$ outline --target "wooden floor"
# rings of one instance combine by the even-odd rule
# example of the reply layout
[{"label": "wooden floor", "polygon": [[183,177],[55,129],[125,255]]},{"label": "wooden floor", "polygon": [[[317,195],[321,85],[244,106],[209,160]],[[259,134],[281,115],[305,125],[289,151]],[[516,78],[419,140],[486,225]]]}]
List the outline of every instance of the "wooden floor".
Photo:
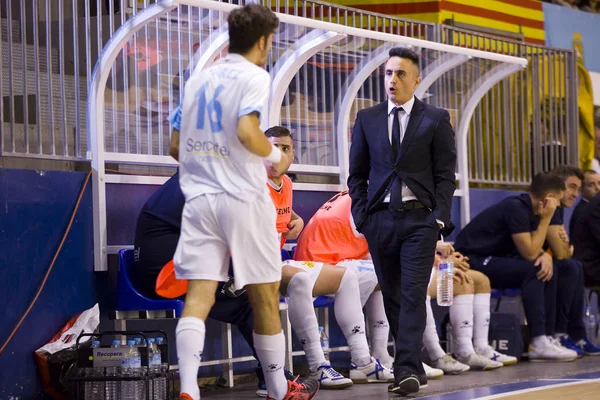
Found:
[{"label": "wooden floor", "polygon": [[[600,399],[600,357],[585,357],[570,363],[534,363],[524,362],[497,370],[484,372],[473,371],[457,376],[444,376],[439,379],[429,381],[429,387],[410,397],[422,400],[512,399],[544,399],[576,400],[581,399]],[[401,399],[406,397],[389,394],[387,390],[387,384],[371,384],[369,385],[356,385],[351,388],[339,391],[320,391],[315,400]],[[256,383],[249,383],[230,389],[208,387],[202,388],[202,400],[234,400],[257,399],[255,395]]]},{"label": "wooden floor", "polygon": [[600,379],[592,382],[580,381],[567,382],[540,388],[527,389],[514,393],[489,396],[483,399],[522,400],[571,400],[596,399],[600,398]]}]

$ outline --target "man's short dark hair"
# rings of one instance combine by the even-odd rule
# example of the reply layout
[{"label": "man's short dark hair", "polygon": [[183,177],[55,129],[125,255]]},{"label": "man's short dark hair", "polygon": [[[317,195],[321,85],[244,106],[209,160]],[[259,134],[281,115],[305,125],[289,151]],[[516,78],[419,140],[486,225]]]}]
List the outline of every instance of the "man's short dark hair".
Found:
[{"label": "man's short dark hair", "polygon": [[394,57],[398,57],[407,59],[411,61],[417,68],[417,70],[420,70],[419,55],[414,51],[408,48],[404,47],[395,47],[389,50],[389,56],[390,58]]},{"label": "man's short dark hair", "polygon": [[230,13],[228,17],[229,31],[229,53],[245,54],[262,38],[274,33],[279,25],[279,21],[277,17],[271,9],[258,4],[250,4],[240,8],[237,8]]},{"label": "man's short dark hair", "polygon": [[589,170],[584,170],[583,172],[584,178],[587,175],[593,175],[598,174],[598,172],[592,169],[587,169]]},{"label": "man's short dark hair", "polygon": [[567,178],[571,176],[575,176],[583,182],[584,176],[582,170],[574,166],[568,165],[557,165],[551,172],[554,174],[559,176],[564,182]]},{"label": "man's short dark hair", "polygon": [[538,198],[542,198],[546,194],[550,192],[557,192],[565,190],[565,186],[564,182],[561,177],[553,173],[547,172],[542,172],[535,175],[530,185],[529,192],[533,195]]},{"label": "man's short dark hair", "polygon": [[286,128],[281,126],[273,126],[265,131],[265,136],[269,138],[272,137],[289,137],[293,139],[291,132]]}]

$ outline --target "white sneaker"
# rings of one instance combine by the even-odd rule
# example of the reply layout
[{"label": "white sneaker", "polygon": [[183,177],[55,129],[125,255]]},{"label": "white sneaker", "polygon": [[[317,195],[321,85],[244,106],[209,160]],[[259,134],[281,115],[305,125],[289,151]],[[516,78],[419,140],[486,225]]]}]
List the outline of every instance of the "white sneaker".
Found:
[{"label": "white sneaker", "polygon": [[567,362],[574,361],[578,356],[576,352],[565,348],[555,343],[554,338],[547,337],[544,339],[539,340],[535,347],[531,343],[529,346],[529,360],[532,362]]},{"label": "white sneaker", "polygon": [[371,358],[371,362],[364,366],[358,366],[351,362],[350,373],[350,378],[353,382],[358,384],[363,383],[371,383],[394,382],[394,375],[392,370],[381,365],[379,361],[374,358]]},{"label": "white sneaker", "polygon": [[494,350],[492,346],[488,346],[484,350],[478,349],[477,353],[493,361],[499,362],[506,366],[516,364],[518,361],[516,357],[511,356],[500,353]]},{"label": "white sneaker", "polygon": [[344,389],[353,386],[353,383],[351,379],[346,378],[332,368],[330,364],[325,363],[318,367],[316,371],[310,371],[309,378],[318,381],[321,389],[329,390]]},{"label": "white sneaker", "polygon": [[465,357],[461,357],[455,354],[457,360],[462,363],[467,365],[473,370],[479,370],[486,371],[496,369],[501,367],[504,365],[500,362],[494,361],[484,356],[475,352]]},{"label": "white sneaker", "polygon": [[446,354],[441,359],[435,360],[431,362],[432,367],[442,370],[445,374],[454,375],[463,373],[469,370],[470,368],[469,366],[461,363],[455,360],[450,354]]},{"label": "white sneaker", "polygon": [[424,369],[427,377],[429,379],[436,379],[441,377],[444,375],[444,371],[440,369],[434,368],[431,367],[424,363],[422,363]]}]

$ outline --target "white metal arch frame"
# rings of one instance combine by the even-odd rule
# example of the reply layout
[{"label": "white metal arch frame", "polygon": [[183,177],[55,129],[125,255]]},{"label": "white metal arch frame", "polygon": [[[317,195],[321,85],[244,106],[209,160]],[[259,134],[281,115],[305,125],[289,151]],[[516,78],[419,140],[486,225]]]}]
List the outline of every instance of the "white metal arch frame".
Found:
[{"label": "white metal arch frame", "polygon": [[460,110],[460,121],[455,133],[457,145],[457,155],[458,171],[463,195],[461,201],[461,226],[465,226],[470,220],[470,205],[468,163],[468,151],[467,140],[471,119],[477,106],[485,94],[492,89],[494,85],[513,74],[524,68],[524,66],[517,64],[499,64],[481,76],[472,86],[474,89],[469,97],[462,102]]},{"label": "white metal arch frame", "polygon": [[272,84],[271,95],[268,118],[266,122],[269,127],[280,123],[281,104],[292,80],[300,68],[314,55],[328,46],[341,40],[348,36],[344,34],[317,29],[310,32],[301,38],[292,49],[287,50],[275,64],[272,70]]},{"label": "white metal arch frame", "polygon": [[[95,270],[102,271],[107,270],[106,193],[105,187],[106,181],[105,162],[133,163],[149,165],[176,165],[172,162],[168,162],[166,156],[119,154],[121,153],[106,153],[104,146],[104,96],[107,82],[113,63],[127,41],[148,23],[173,10],[179,5],[194,6],[228,13],[239,6],[210,0],[163,0],[149,6],[132,17],[116,31],[103,50],[94,69],[89,89],[88,104],[88,132],[91,149],[94,201],[93,205],[94,225],[94,252]],[[460,54],[499,62],[527,66],[527,60],[520,58],[454,46],[396,35],[367,30],[284,14],[276,14],[281,22],[302,26],[306,29],[318,29],[330,32],[333,37],[340,35],[357,36],[372,40],[430,49],[453,54]],[[287,88],[279,88],[274,83],[273,88],[284,93]],[[282,79],[277,82],[282,85],[286,80]]]}]

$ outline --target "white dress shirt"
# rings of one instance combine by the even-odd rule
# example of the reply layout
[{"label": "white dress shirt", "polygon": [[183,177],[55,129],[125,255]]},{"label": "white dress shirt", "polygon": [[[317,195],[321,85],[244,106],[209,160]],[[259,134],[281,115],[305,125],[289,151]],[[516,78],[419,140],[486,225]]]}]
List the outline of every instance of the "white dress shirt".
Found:
[{"label": "white dress shirt", "polygon": [[[400,146],[404,137],[415,100],[414,96],[400,107],[403,109],[398,111],[398,116],[400,127],[400,143],[397,145]],[[388,137],[391,145],[392,141],[393,123],[394,118],[393,109],[398,106],[388,99]],[[413,200],[418,200],[414,193],[402,182],[402,201],[405,202]],[[390,194],[388,193],[383,201],[389,203],[390,199]],[[442,229],[446,225],[441,221],[436,219],[436,220]]]},{"label": "white dress shirt", "polygon": [[[400,143],[397,145],[400,146],[405,134],[411,112],[415,101],[414,96],[408,101],[401,106],[403,110],[398,110],[398,115],[400,127]],[[393,121],[394,119],[393,109],[398,106],[393,103],[392,101],[388,100],[388,134],[390,145],[392,142]],[[403,182],[402,184],[402,201],[405,202],[412,200],[417,200],[416,196],[413,193]],[[384,200],[384,202],[390,202],[390,194],[388,194]]]}]

